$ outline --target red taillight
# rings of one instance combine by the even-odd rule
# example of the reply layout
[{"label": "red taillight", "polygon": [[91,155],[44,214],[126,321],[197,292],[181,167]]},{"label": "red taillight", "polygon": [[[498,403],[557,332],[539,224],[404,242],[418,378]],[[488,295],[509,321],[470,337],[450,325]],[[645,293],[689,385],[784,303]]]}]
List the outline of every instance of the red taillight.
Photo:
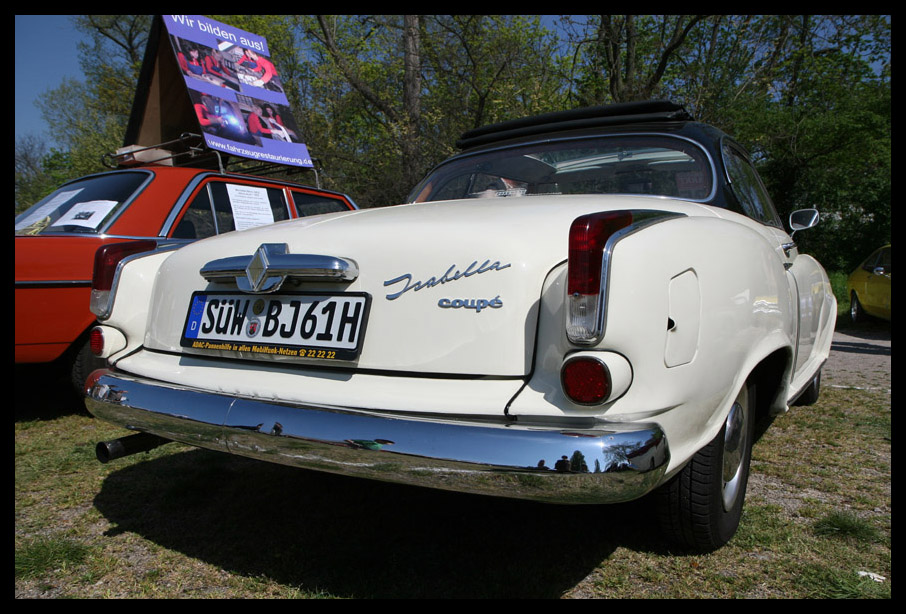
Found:
[{"label": "red taillight", "polygon": [[112,288],[117,266],[123,259],[134,254],[154,250],[157,246],[157,242],[153,240],[139,240],[107,244],[99,248],[95,254],[92,290],[108,291]]},{"label": "red taillight", "polygon": [[102,330],[96,326],[95,328],[91,330],[89,337],[89,345],[91,350],[94,355],[99,356],[101,355],[104,349],[104,338]]},{"label": "red taillight", "polygon": [[568,360],[561,369],[561,380],[564,392],[570,399],[576,403],[585,405],[603,403],[610,395],[612,387],[610,374],[606,366],[600,361],[591,357],[584,356]]},{"label": "red taillight", "polygon": [[585,215],[576,219],[571,226],[569,235],[568,270],[568,282],[567,287],[569,295],[597,295],[600,291],[603,251],[607,241],[613,234],[631,224],[633,217],[631,211],[616,211]]},{"label": "red taillight", "polygon": [[107,244],[99,248],[95,255],[93,277],[89,308],[99,319],[103,320],[109,317],[112,306],[112,297],[111,292],[116,276],[118,264],[127,257],[139,253],[151,251],[157,248],[157,242],[153,240],[138,240],[132,241]]},{"label": "red taillight", "polygon": [[603,332],[603,322],[604,298],[602,288],[604,277],[604,252],[608,241],[615,233],[633,224],[633,212],[625,210],[596,213],[579,217],[572,223],[569,234],[567,286],[567,336],[572,343],[589,345],[595,343]]}]

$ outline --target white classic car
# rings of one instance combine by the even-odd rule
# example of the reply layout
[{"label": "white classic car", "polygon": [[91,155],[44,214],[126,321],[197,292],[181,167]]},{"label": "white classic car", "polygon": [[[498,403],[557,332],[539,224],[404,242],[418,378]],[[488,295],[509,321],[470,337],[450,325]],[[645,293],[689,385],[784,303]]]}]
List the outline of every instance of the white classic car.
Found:
[{"label": "white classic car", "polygon": [[[737,530],[745,492],[756,413],[774,414],[817,399],[821,368],[828,355],[837,308],[826,273],[814,259],[798,252],[744,150],[724,134],[691,118],[680,106],[656,100],[555,113],[473,129],[458,142],[464,151],[437,167],[413,192],[408,204],[294,220],[196,242],[186,247],[116,260],[99,251],[92,302],[101,324],[92,333],[93,347],[109,364],[86,381],[87,406],[95,416],[140,433],[97,445],[102,461],[174,441],[304,468],[458,491],[569,504],[623,502],[650,494],[669,540],[705,551],[725,544]],[[791,214],[791,232],[815,225],[818,212],[810,208]]]}]

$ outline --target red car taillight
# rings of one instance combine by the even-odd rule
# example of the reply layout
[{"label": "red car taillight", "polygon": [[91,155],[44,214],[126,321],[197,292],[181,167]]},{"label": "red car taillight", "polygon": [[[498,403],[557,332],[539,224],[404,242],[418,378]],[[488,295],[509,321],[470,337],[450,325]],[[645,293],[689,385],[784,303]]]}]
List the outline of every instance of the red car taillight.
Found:
[{"label": "red car taillight", "polygon": [[91,350],[94,355],[99,356],[103,353],[104,347],[104,338],[102,330],[96,326],[95,328],[91,330],[89,337],[89,345]]},{"label": "red car taillight", "polygon": [[139,240],[107,244],[99,248],[95,255],[90,307],[91,311],[100,318],[105,318],[109,316],[110,304],[110,292],[114,284],[119,263],[126,258],[135,254],[154,250],[157,246],[157,242],[153,240]]},{"label": "red car taillight", "polygon": [[607,281],[609,274],[611,252],[617,241],[645,227],[659,222],[685,216],[681,213],[653,210],[620,210],[589,214],[579,217],[572,223],[569,234],[567,283],[567,338],[574,344],[591,345],[600,341],[604,333],[607,295]]},{"label": "red car taillight", "polygon": [[609,398],[612,388],[611,375],[604,363],[593,357],[582,356],[566,361],[561,370],[561,381],[564,392],[575,403],[585,405],[602,403]]},{"label": "red car taillight", "polygon": [[567,330],[568,339],[575,343],[587,344],[596,341],[601,332],[603,302],[604,252],[608,241],[615,233],[633,224],[633,215],[631,211],[613,211],[585,215],[576,219],[571,226],[569,234],[567,288],[568,315]]}]

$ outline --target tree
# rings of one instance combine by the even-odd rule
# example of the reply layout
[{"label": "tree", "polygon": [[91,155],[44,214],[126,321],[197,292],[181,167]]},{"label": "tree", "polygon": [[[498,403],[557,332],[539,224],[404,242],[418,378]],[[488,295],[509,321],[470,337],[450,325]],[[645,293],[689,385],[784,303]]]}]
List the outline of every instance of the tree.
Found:
[{"label": "tree", "polygon": [[796,236],[801,248],[815,254],[828,268],[850,268],[867,252],[890,238],[890,16],[752,15],[674,16],[623,16],[574,17],[565,21],[574,56],[572,96],[580,105],[667,97],[681,103],[699,119],[722,128],[749,148],[784,220],[794,209],[815,206],[821,211],[823,221],[816,230]]},{"label": "tree", "polygon": [[17,215],[26,209],[55,188],[44,166],[44,161],[48,155],[47,147],[43,139],[33,135],[27,135],[16,139],[14,153],[15,209]]},{"label": "tree", "polygon": [[752,151],[783,218],[795,209],[814,206],[822,212],[822,222],[815,230],[796,236],[801,248],[813,253],[829,269],[851,269],[866,254],[890,239],[891,226],[890,205],[891,142],[889,52],[889,21],[875,16],[782,16],[784,32],[773,71],[764,79],[768,86],[753,92],[730,109],[735,133]]},{"label": "tree", "polygon": [[[349,193],[362,207],[400,203],[428,169],[455,152],[455,140],[467,129],[512,118],[580,106],[665,97],[684,104],[695,117],[725,130],[750,150],[783,217],[796,208],[818,206],[824,219],[817,229],[796,236],[798,242],[831,268],[846,268],[890,236],[890,16],[878,15],[622,15],[562,16],[555,32],[538,16],[512,15],[227,15],[214,18],[266,37],[306,144],[322,166],[323,186]],[[74,25],[89,36],[81,51],[85,81],[64,81],[40,101],[49,126],[62,140],[61,152],[37,152],[26,143],[17,143],[16,202],[47,179],[47,172],[68,169],[71,177],[101,169],[99,156],[121,146],[149,24],[148,16],[74,16]]]},{"label": "tree", "polygon": [[522,16],[299,16],[300,29],[311,44],[306,66],[310,81],[302,113],[310,118],[312,148],[322,155],[329,173],[342,178],[341,186],[363,206],[400,203],[428,169],[455,151],[454,142],[463,131],[481,124],[558,108],[558,93],[564,91],[556,68],[555,38],[540,25],[540,19]]},{"label": "tree", "polygon": [[122,146],[125,129],[130,114],[142,59],[150,27],[150,15],[82,15],[72,17],[74,27],[87,36],[86,41],[79,43],[80,63],[85,79],[81,81],[69,79],[44,94],[38,104],[49,129],[70,157],[70,178],[106,169],[101,162],[102,156]]},{"label": "tree", "polygon": [[674,16],[596,15],[579,24],[579,34],[575,39],[577,60],[579,65],[576,95],[581,105],[596,105],[611,102],[623,102],[652,99],[659,92],[662,79],[690,33],[706,17],[702,15],[678,15]]}]

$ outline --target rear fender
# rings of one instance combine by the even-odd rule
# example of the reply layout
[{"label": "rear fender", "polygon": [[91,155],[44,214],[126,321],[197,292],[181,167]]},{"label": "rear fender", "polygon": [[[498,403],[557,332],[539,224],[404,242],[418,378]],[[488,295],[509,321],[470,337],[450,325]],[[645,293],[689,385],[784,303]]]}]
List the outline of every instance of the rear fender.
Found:
[{"label": "rear fender", "polygon": [[[691,216],[663,221],[626,236],[613,248],[607,295],[607,322],[601,341],[592,348],[580,348],[566,341],[565,289],[566,263],[552,270],[544,286],[534,376],[509,409],[511,415],[581,415],[622,422],[655,421],[663,426],[671,445],[671,468],[681,465],[716,435],[746,377],[768,356],[780,350],[791,353],[794,344],[796,304],[783,266],[767,239],[751,228],[727,219]],[[632,370],[632,384],[620,398],[592,407],[576,405],[564,396],[559,383],[559,371],[565,357],[577,350],[612,352],[627,358]],[[784,371],[784,386],[789,385],[789,370]]]},{"label": "rear fender", "polygon": [[162,264],[174,251],[166,250],[140,254],[123,263],[117,283],[111,291],[114,295],[109,317],[103,321],[104,325],[118,329],[126,338],[126,347],[108,358],[109,364],[115,364],[117,360],[133,352],[142,346],[147,326],[152,294],[158,270]]}]

